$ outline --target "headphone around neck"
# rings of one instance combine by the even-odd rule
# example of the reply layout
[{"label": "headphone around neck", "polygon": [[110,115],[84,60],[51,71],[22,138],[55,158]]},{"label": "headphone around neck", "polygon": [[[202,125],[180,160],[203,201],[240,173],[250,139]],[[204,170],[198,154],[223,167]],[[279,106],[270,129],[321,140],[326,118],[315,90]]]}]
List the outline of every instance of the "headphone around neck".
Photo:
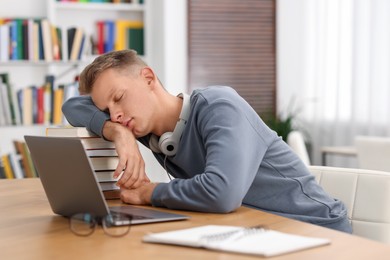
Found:
[{"label": "headphone around neck", "polygon": [[181,93],[177,96],[183,98],[183,103],[180,115],[179,114],[179,119],[175,127],[173,132],[167,132],[162,134],[160,138],[153,134],[151,136],[149,140],[149,146],[152,151],[156,153],[162,153],[168,156],[172,156],[176,154],[178,148],[179,142],[188,119],[190,112],[190,98],[188,94]]}]

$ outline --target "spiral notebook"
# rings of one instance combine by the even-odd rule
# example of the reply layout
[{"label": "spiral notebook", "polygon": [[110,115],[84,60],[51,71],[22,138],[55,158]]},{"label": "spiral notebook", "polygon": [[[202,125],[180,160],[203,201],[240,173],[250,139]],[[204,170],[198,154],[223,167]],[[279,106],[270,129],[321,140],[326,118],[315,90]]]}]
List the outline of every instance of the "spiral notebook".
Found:
[{"label": "spiral notebook", "polygon": [[308,237],[284,233],[277,231],[267,229],[260,226],[247,228],[233,226],[213,225],[206,225],[192,228],[166,232],[146,234],[143,238],[143,242],[168,244],[175,245],[193,247],[236,253],[259,255],[267,257],[279,255],[330,244],[330,239]]}]

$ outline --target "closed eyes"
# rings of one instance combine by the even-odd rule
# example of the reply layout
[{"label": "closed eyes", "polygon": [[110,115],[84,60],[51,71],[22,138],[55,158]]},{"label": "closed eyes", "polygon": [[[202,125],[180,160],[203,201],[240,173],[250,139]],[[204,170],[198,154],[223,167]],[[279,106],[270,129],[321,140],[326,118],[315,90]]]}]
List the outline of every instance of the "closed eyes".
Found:
[{"label": "closed eyes", "polygon": [[122,92],[122,94],[116,97],[115,96],[114,102],[117,103],[123,98],[124,94]]}]

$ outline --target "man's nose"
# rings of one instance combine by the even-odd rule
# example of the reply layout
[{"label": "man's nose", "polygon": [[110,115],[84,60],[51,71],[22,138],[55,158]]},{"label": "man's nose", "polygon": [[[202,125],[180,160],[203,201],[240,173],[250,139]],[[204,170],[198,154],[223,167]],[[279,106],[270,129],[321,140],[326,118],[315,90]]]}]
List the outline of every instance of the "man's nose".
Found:
[{"label": "man's nose", "polygon": [[115,122],[122,123],[123,118],[122,113],[121,113],[118,111],[113,111],[110,116],[111,116],[111,121]]}]

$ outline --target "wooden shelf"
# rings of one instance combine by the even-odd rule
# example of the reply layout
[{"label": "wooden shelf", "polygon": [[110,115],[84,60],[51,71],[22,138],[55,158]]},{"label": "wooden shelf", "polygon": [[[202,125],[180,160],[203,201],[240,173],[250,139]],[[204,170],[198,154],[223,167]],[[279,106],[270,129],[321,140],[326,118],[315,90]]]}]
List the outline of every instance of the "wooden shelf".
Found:
[{"label": "wooden shelf", "polygon": [[144,5],[140,4],[128,3],[130,4],[120,3],[116,4],[112,3],[84,3],[60,2],[56,2],[55,7],[58,10],[73,10],[94,11],[140,11],[140,12],[144,11]]},{"label": "wooden shelf", "polygon": [[48,66],[52,65],[61,66],[68,66],[77,65],[84,61],[53,61],[49,62],[41,60],[39,61],[19,60],[11,60],[6,62],[2,61],[0,62],[0,66]]}]

